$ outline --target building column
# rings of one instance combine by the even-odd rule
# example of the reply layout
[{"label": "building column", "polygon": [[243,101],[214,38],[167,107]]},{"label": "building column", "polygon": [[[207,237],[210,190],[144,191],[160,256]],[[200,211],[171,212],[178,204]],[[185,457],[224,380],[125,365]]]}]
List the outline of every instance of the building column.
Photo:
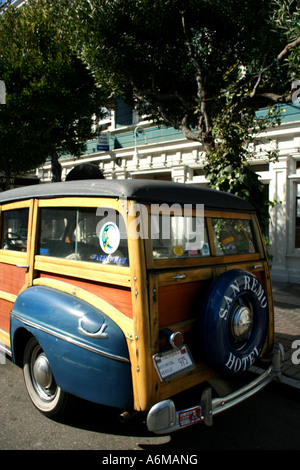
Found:
[{"label": "building column", "polygon": [[288,203],[287,199],[288,169],[288,157],[280,157],[278,161],[270,164],[271,179],[269,191],[270,191],[269,197],[271,201],[275,200],[277,201],[274,207],[270,209],[270,237],[271,253],[273,258],[271,263],[272,267],[271,271],[272,279],[277,281],[288,282],[287,259],[288,248],[287,219],[288,216],[287,211]]}]

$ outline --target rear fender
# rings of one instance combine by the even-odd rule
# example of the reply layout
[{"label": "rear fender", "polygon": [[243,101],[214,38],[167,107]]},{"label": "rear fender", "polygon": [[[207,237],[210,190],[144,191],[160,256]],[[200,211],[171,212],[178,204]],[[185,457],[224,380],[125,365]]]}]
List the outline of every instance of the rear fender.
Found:
[{"label": "rear fender", "polygon": [[132,406],[132,389],[131,368],[126,340],[123,332],[117,324],[107,315],[95,307],[80,299],[64,292],[52,288],[41,286],[36,286],[27,289],[18,296],[11,313],[11,348],[14,362],[16,357],[18,332],[24,327],[38,340],[48,359],[56,382],[63,390],[77,396],[100,404],[123,408]]}]

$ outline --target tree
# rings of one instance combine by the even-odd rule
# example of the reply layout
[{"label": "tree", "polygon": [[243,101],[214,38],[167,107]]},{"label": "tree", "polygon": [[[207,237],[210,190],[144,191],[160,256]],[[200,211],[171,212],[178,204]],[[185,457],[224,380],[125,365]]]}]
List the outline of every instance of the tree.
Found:
[{"label": "tree", "polygon": [[[283,46],[280,36],[272,31],[268,20],[270,15],[270,0],[241,0],[238,6],[233,0],[101,0],[75,0],[70,8],[73,33],[76,38],[77,50],[89,66],[100,83],[106,82],[114,92],[119,93],[139,106],[143,112],[151,113],[152,117],[181,129],[187,138],[202,142],[209,153],[213,144],[211,133],[213,116],[219,115],[228,93],[234,93],[234,105],[238,108],[254,101],[256,107],[268,101],[284,101],[281,74],[275,74],[276,64],[271,64]],[[267,70],[271,88],[266,92],[262,72]],[[281,86],[280,95],[272,93],[279,84]]]},{"label": "tree", "polygon": [[[250,172],[247,162],[246,146],[253,137],[253,130],[278,121],[278,115],[272,112],[266,121],[257,123],[254,110],[269,104],[291,101],[290,84],[287,92],[289,78],[285,68],[281,66],[281,61],[286,55],[286,38],[276,30],[273,15],[284,1],[258,0],[154,0],[74,0],[68,7],[70,34],[78,55],[85,61],[99,83],[105,83],[111,92],[121,96],[129,103],[158,123],[164,123],[182,131],[186,138],[202,143],[207,159],[206,171],[212,185],[240,194],[254,201],[258,189],[262,195],[260,182]],[[216,160],[233,177],[229,186],[220,167],[218,182],[213,180],[212,175],[216,173]],[[260,210],[261,201],[255,207]],[[230,167],[236,170],[230,173]]]},{"label": "tree", "polygon": [[53,182],[61,179],[61,167],[58,158],[65,153],[78,157],[84,152],[87,140],[94,136],[92,128],[94,117],[100,117],[103,104],[105,99],[101,90],[95,86],[94,78],[83,63],[71,50],[67,39],[59,26],[61,15],[61,6],[58,0],[30,0],[20,8],[8,7],[0,16],[0,79],[6,84],[6,105],[0,105],[0,170],[6,174],[8,181],[13,174],[32,170],[50,158],[52,163]]},{"label": "tree", "polygon": [[[300,41],[300,13],[299,2],[295,0],[273,0],[274,8],[273,21],[277,32],[284,37],[285,46],[276,59],[284,64],[287,69],[287,73],[290,84],[295,80],[300,80],[300,57],[299,53]],[[286,101],[289,102],[294,101],[295,97],[294,98],[291,93],[287,95]]]}]

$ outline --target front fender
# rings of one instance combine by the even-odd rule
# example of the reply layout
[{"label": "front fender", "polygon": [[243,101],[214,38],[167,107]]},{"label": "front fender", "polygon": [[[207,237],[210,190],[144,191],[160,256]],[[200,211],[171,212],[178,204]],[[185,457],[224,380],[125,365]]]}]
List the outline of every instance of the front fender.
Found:
[{"label": "front fender", "polygon": [[86,302],[71,295],[52,288],[41,286],[29,287],[19,295],[11,313],[11,346],[14,359],[17,346],[17,331],[24,327],[38,340],[48,359],[56,382],[63,390],[79,397],[101,404],[122,408],[130,407],[132,403],[132,388],[131,369],[127,344],[123,332],[115,322],[110,319],[108,315]]}]

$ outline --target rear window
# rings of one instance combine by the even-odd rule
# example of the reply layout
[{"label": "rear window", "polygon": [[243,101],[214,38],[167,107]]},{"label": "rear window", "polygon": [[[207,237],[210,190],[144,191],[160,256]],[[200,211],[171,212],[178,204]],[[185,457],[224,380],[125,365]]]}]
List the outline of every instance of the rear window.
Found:
[{"label": "rear window", "polygon": [[154,259],[189,258],[205,257],[210,255],[210,250],[208,240],[206,224],[203,217],[187,216],[168,216],[160,215],[152,219],[151,230],[152,247]]},{"label": "rear window", "polygon": [[69,208],[42,208],[40,214],[40,218],[38,252],[41,255],[62,258],[79,261],[86,261],[96,263],[123,266],[128,266],[128,249],[127,244],[126,231],[122,229],[121,216],[113,211],[109,217],[110,209],[106,209],[101,210],[101,216],[97,215],[96,208]]},{"label": "rear window", "polygon": [[214,218],[212,222],[216,252],[216,256],[238,254],[250,254],[256,252],[257,250],[254,239],[251,221],[250,220],[228,219]]}]

